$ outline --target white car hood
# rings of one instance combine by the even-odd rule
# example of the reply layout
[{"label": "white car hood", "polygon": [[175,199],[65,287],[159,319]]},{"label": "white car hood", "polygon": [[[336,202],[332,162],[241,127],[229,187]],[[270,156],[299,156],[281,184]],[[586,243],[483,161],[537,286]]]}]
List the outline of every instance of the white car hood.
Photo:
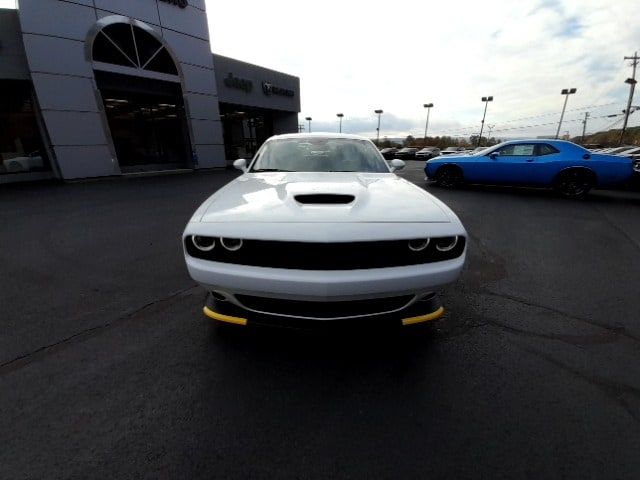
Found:
[{"label": "white car hood", "polygon": [[[192,220],[204,222],[323,223],[383,222],[388,223],[406,222],[421,223],[451,223],[447,207],[434,197],[422,189],[390,173],[312,172],[270,172],[244,174],[220,190],[206,201],[196,212]],[[353,195],[356,200],[347,204],[301,204],[294,198],[301,194],[340,194]]]}]

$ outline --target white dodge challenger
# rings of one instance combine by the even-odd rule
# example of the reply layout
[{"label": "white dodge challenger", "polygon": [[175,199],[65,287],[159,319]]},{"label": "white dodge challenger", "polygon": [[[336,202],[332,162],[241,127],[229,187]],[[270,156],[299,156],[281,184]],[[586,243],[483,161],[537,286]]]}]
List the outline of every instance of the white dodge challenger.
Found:
[{"label": "white dodge challenger", "polygon": [[401,160],[393,160],[388,164],[370,140],[359,136],[340,134],[291,134],[272,137],[266,141],[249,164],[242,158],[233,164],[244,173],[211,196],[196,210],[185,229],[182,240],[187,267],[191,277],[209,292],[204,308],[204,314],[219,321],[243,325],[258,323],[298,326],[304,323],[350,319],[356,321],[392,320],[406,325],[428,321],[439,317],[444,312],[436,292],[457,279],[465,263],[467,234],[459,219],[446,205],[422,189],[392,173],[405,166]]}]

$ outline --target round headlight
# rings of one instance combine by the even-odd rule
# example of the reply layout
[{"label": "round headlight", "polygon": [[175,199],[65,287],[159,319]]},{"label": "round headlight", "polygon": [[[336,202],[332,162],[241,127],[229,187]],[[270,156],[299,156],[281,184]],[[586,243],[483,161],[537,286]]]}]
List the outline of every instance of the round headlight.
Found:
[{"label": "round headlight", "polygon": [[215,246],[215,239],[212,237],[202,236],[196,235],[192,235],[191,240],[194,246],[199,250],[204,252],[212,250]]},{"label": "round headlight", "polygon": [[427,239],[415,239],[409,240],[408,245],[408,247],[411,251],[418,252],[422,251],[426,249],[430,242],[430,238],[425,238]]},{"label": "round headlight", "polygon": [[446,237],[440,238],[436,240],[436,250],[443,252],[447,252],[451,250],[456,246],[458,241],[458,236],[452,237]]},{"label": "round headlight", "polygon": [[230,251],[236,251],[240,249],[242,247],[243,243],[242,239],[230,238],[220,238],[220,242],[222,246],[226,249]]}]

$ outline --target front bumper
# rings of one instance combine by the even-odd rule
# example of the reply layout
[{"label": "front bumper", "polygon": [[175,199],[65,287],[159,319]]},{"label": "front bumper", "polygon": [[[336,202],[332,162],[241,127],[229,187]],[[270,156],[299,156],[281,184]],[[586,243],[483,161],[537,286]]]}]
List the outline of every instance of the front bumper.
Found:
[{"label": "front bumper", "polygon": [[[250,311],[243,308],[227,300],[216,299],[210,292],[203,308],[203,313],[208,317],[221,322],[244,326],[255,325],[263,325],[290,328],[315,328],[321,326],[335,323],[313,319]],[[435,294],[431,294],[417,301],[413,301],[408,307],[394,312],[359,316],[340,319],[340,326],[361,326],[365,324],[368,328],[375,325],[386,325],[393,324],[405,326],[428,322],[439,318],[444,312],[439,297]]]}]

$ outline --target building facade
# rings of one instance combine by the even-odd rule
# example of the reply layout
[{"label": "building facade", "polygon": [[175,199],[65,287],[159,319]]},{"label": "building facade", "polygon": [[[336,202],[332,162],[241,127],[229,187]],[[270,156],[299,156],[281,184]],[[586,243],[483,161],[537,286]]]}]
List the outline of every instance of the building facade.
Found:
[{"label": "building facade", "polygon": [[230,159],[252,155],[260,144],[273,133],[297,132],[297,114],[300,109],[299,78],[212,54],[204,0],[20,0],[18,10],[0,10],[0,182],[53,177],[67,179],[117,175],[148,170],[191,169],[225,167]]}]

